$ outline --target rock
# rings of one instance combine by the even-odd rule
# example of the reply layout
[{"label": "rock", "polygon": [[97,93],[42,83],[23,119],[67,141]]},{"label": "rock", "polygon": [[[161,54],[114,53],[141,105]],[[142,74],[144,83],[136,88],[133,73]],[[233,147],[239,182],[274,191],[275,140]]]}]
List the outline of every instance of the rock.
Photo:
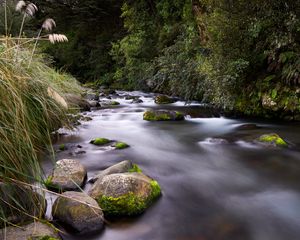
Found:
[{"label": "rock", "polygon": [[105,95],[111,95],[116,94],[116,91],[112,89],[100,89],[100,93],[103,93]]},{"label": "rock", "polygon": [[124,149],[130,147],[129,145],[123,142],[117,142],[112,146],[115,147],[117,149]]},{"label": "rock", "polygon": [[133,99],[131,103],[134,104],[144,103],[143,102],[143,100],[139,99]]},{"label": "rock", "polygon": [[86,95],[86,99],[90,101],[99,101],[99,94],[95,93],[87,93]]},{"label": "rock", "polygon": [[115,106],[120,105],[120,103],[116,101],[103,100],[100,102],[101,106]]},{"label": "rock", "polygon": [[164,95],[158,95],[160,96],[156,96],[154,100],[156,104],[170,104],[176,102],[176,100],[174,100],[174,99]]},{"label": "rock", "polygon": [[159,184],[154,180],[141,173],[120,173],[104,176],[103,178],[96,181],[89,193],[98,203],[101,208],[105,214],[113,216],[128,216],[140,214],[146,210],[161,194],[161,190]]},{"label": "rock", "polygon": [[107,144],[111,142],[111,140],[104,138],[97,138],[92,140],[91,139],[90,143],[95,145],[100,146]]},{"label": "rock", "polygon": [[61,239],[56,231],[54,227],[53,227],[48,223],[49,224],[44,224],[39,222],[35,222],[33,223],[19,227],[9,227],[0,230],[0,239],[11,240],[59,240]]},{"label": "rock", "polygon": [[59,196],[56,200],[52,208],[52,215],[54,219],[69,227],[70,227],[80,234],[93,233],[102,230],[104,225],[104,217],[102,211],[95,200],[84,193],[80,192],[66,192]]},{"label": "rock", "polygon": [[259,128],[256,124],[248,123],[247,124],[243,124],[237,127],[236,129],[239,130],[255,130]]},{"label": "rock", "polygon": [[132,168],[133,170],[133,165],[131,161],[129,160],[125,160],[106,169],[97,173],[94,177],[89,180],[89,182],[95,183],[98,179],[102,179],[105,176],[112,174],[119,173],[124,173],[129,172]]},{"label": "rock", "polygon": [[58,190],[60,191],[75,190],[84,185],[86,179],[87,173],[86,169],[85,168],[78,160],[68,159],[64,159],[56,162],[56,164],[52,173],[47,179],[45,183],[45,184],[48,188]]},{"label": "rock", "polygon": [[229,143],[228,140],[220,138],[209,138],[205,140],[207,141],[205,142],[208,142],[210,144],[227,144]]},{"label": "rock", "polygon": [[79,95],[71,94],[67,94],[64,96],[66,100],[69,107],[71,108],[75,108],[79,107],[81,111],[90,111],[90,106],[88,102]]},{"label": "rock", "polygon": [[101,107],[100,103],[98,101],[92,100],[93,101],[88,101],[88,102],[91,108],[92,107]]},{"label": "rock", "polygon": [[139,99],[139,96],[135,96],[127,95],[125,96],[125,100],[134,100]]},{"label": "rock", "polygon": [[288,145],[286,141],[282,139],[279,135],[275,133],[270,133],[272,134],[267,134],[260,136],[257,140],[256,138],[255,142],[262,144],[266,146],[277,147],[288,147]]},{"label": "rock", "polygon": [[[31,222],[35,219],[32,217],[42,218],[46,211],[47,203],[44,197],[30,188],[26,187],[21,187],[14,184],[0,183],[0,203],[2,212],[0,213],[1,217],[5,216],[6,220],[11,223],[16,224],[21,224],[27,222]],[[0,217],[0,228],[5,225]],[[23,213],[25,209],[26,213]]]},{"label": "rock", "polygon": [[150,111],[146,111],[143,116],[143,119],[149,121],[175,121],[184,120],[184,115],[181,113],[176,111],[160,110],[152,110]]}]

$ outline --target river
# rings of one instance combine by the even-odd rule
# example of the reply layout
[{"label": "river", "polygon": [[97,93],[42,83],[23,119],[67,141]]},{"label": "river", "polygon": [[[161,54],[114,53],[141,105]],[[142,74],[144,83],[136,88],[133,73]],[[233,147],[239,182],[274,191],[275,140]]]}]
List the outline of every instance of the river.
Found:
[{"label": "river", "polygon": [[[80,145],[85,153],[72,156],[69,151],[58,152],[55,159],[70,158],[77,158],[88,169],[88,179],[98,171],[128,158],[140,166],[144,173],[157,180],[161,184],[163,196],[141,216],[132,219],[124,218],[116,220],[110,220],[101,234],[90,236],[63,235],[63,239],[108,240],[234,240],[300,240],[300,125],[295,123],[278,123],[248,119],[240,120],[217,117],[213,112],[197,103],[187,105],[183,102],[162,106],[154,103],[152,94],[137,92],[118,92],[120,96],[114,99],[122,104],[116,107],[96,109],[85,114],[92,117],[92,121],[84,122],[77,129],[62,137],[55,144],[56,149],[62,142],[72,146]],[[176,109],[187,114],[186,120],[181,122],[148,122],[143,120],[143,112],[150,108]],[[292,147],[282,149],[268,148],[252,144],[251,140],[262,134],[276,132],[290,143]],[[116,150],[90,145],[89,141],[97,136],[126,142],[132,147],[122,150]],[[140,95],[144,102],[140,104],[130,104],[131,100],[125,100],[122,95]],[[250,130],[240,130],[239,126],[245,123],[254,123],[261,128]],[[43,164],[46,174],[52,169],[52,163],[46,160]],[[229,142],[212,141],[211,138],[222,138]],[[55,199],[51,196],[47,196],[50,202]]]}]

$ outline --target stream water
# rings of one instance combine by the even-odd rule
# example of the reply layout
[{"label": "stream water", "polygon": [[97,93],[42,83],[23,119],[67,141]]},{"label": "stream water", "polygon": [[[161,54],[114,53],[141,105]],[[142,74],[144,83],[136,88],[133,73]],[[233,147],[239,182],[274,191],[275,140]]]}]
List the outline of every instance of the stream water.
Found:
[{"label": "stream water", "polygon": [[[139,92],[118,92],[120,96],[114,99],[122,104],[112,108],[96,109],[86,114],[91,117],[93,121],[85,122],[74,131],[59,139],[55,146],[64,143],[70,146],[82,145],[82,154],[74,154],[74,150],[58,152],[56,158],[77,158],[88,169],[88,179],[97,172],[123,160],[129,159],[140,166],[144,173],[157,180],[162,187],[163,195],[155,204],[139,217],[129,219],[125,218],[109,221],[102,233],[91,236],[77,236],[73,234],[64,234],[62,239],[107,240],[223,240],[300,240],[300,125],[295,123],[274,123],[251,120],[236,120],[213,116],[212,111],[196,103],[187,106],[182,102],[162,106],[154,104],[153,95]],[[143,121],[143,112],[150,108],[176,109],[189,115],[184,122],[151,122]],[[282,149],[268,148],[252,144],[251,140],[262,134],[276,132],[291,144],[291,148]],[[127,142],[131,147],[124,150],[114,150],[90,145],[89,141],[97,136]],[[140,95],[144,103],[131,105],[131,100],[125,100],[122,95]],[[248,122],[257,124],[260,128],[252,130],[238,130],[240,125]],[[44,161],[44,170],[49,173],[53,166],[51,162]],[[229,142],[212,140],[212,138],[224,138]],[[54,196],[47,196],[50,202],[54,200]]]}]

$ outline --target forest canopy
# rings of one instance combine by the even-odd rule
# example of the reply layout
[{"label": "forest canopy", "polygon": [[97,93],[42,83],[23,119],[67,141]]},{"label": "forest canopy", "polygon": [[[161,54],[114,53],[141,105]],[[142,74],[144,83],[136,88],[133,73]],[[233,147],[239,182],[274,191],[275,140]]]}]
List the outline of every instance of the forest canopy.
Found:
[{"label": "forest canopy", "polygon": [[97,0],[78,1],[72,0],[68,1],[58,0],[46,1],[36,0],[37,4],[42,10],[31,24],[36,27],[45,16],[53,17],[57,21],[58,31],[64,32],[69,37],[70,43],[54,47],[45,44],[42,49],[52,56],[57,67],[67,70],[80,79],[83,83],[90,82],[98,86],[103,85],[121,89],[137,89],[153,91],[179,96],[188,100],[195,99],[212,103],[224,109],[233,109],[247,114],[267,116],[271,112],[283,109],[288,112],[299,111],[300,60],[299,56],[300,36],[300,2],[289,0],[270,1],[220,0],[145,0],[137,1],[129,0],[119,1]]}]

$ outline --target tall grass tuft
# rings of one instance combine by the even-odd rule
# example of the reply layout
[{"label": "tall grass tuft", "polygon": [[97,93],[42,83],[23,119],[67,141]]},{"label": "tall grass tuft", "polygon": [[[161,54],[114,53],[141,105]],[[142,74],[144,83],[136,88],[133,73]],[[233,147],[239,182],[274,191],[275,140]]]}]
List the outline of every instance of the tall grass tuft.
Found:
[{"label": "tall grass tuft", "polygon": [[[21,221],[25,221],[30,217],[42,217],[42,211],[44,198],[36,194],[30,186],[43,182],[42,177],[43,175],[39,161],[39,154],[51,145],[51,132],[63,125],[67,122],[67,114],[68,110],[66,106],[52,96],[49,92],[54,93],[63,98],[64,94],[70,93],[79,92],[80,88],[75,79],[68,75],[60,73],[51,68],[44,55],[35,53],[37,43],[36,39],[40,40],[40,32],[37,38],[17,38],[6,36],[0,38],[0,228],[8,224],[18,223]],[[38,9],[29,3],[25,6],[23,1],[19,1],[17,8],[24,9],[24,18],[28,15],[32,15]],[[48,39],[53,35],[48,35],[43,39]],[[23,30],[24,20],[19,31]],[[49,24],[47,30],[49,30]]]}]

